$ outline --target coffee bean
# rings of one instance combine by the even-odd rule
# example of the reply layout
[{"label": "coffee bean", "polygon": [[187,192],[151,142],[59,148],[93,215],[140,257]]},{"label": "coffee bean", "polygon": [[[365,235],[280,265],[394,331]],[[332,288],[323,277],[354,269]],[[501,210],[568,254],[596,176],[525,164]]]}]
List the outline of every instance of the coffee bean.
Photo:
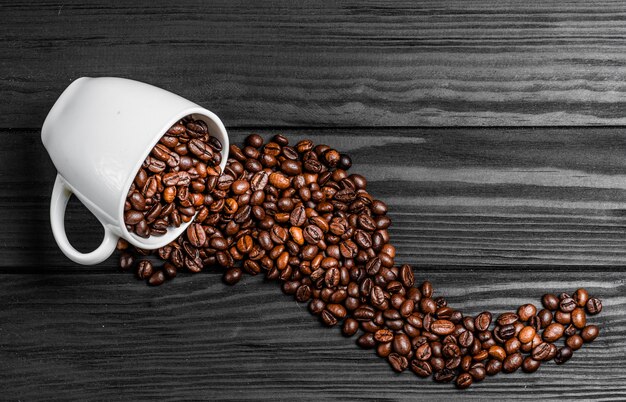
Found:
[{"label": "coffee bean", "polygon": [[206,240],[206,235],[204,230],[200,224],[195,224],[195,223],[188,226],[186,233],[189,240],[194,247],[202,247]]},{"label": "coffee bean", "polygon": [[452,358],[454,357],[458,357],[461,353],[460,349],[457,344],[451,343],[446,343],[442,348],[442,353],[444,357]]},{"label": "coffee bean", "polygon": [[151,262],[147,260],[143,260],[138,263],[137,272],[137,276],[142,279],[149,279],[152,275],[154,271],[153,270],[153,266]]},{"label": "coffee bean", "polygon": [[526,373],[532,373],[538,370],[541,364],[542,363],[538,360],[533,359],[533,358],[529,356],[525,358],[524,359],[522,365],[522,370]]},{"label": "coffee bean", "polygon": [[497,319],[497,323],[501,326],[509,325],[514,323],[514,322],[518,321],[519,318],[517,314],[509,312],[500,315]]},{"label": "coffee bean", "polygon": [[571,313],[571,321],[576,328],[581,329],[585,327],[586,325],[586,317],[585,310],[580,307],[576,307]]},{"label": "coffee bean", "polygon": [[491,347],[490,347],[488,352],[490,357],[497,360],[502,361],[506,358],[507,355],[505,349],[500,346],[495,345]]},{"label": "coffee bean", "polygon": [[124,222],[129,225],[135,225],[144,219],[144,215],[140,212],[135,210],[131,210],[124,213]]},{"label": "coffee bean", "polygon": [[241,269],[236,267],[232,267],[225,271],[223,278],[224,282],[228,284],[229,285],[233,285],[240,281],[243,273]]},{"label": "coffee bean", "polygon": [[446,320],[437,320],[432,323],[430,327],[430,331],[437,335],[443,336],[451,334],[455,329],[455,324],[450,321]]},{"label": "coffee bean", "polygon": [[416,360],[412,360],[410,363],[410,368],[417,376],[422,377],[427,377],[431,375],[432,373],[432,368],[430,364],[426,361]]},{"label": "coffee bean", "polygon": [[474,381],[478,382],[484,380],[487,374],[485,365],[482,363],[473,363],[468,372],[472,377]]},{"label": "coffee bean", "polygon": [[542,328],[546,328],[551,323],[553,319],[553,315],[550,310],[546,309],[542,309],[538,314],[538,317],[540,321],[541,325]]},{"label": "coffee bean", "polygon": [[472,376],[468,373],[462,373],[456,378],[455,383],[456,387],[460,389],[464,389],[469,388],[472,384],[473,380]]},{"label": "coffee bean", "polygon": [[576,334],[575,334],[571,336],[570,336],[566,339],[565,343],[568,347],[574,351],[575,351],[581,348],[583,344],[584,340],[583,339],[580,335]]},{"label": "coffee bean", "polygon": [[322,320],[323,323],[327,326],[333,326],[337,324],[337,320],[332,313],[327,310],[323,310],[320,316]]},{"label": "coffee bean", "polygon": [[511,373],[517,370],[522,365],[523,361],[523,357],[521,353],[516,353],[506,357],[503,362],[502,367],[503,371],[507,373]]},{"label": "coffee bean", "polygon": [[577,304],[572,297],[567,297],[562,299],[559,303],[559,307],[561,311],[566,313],[570,313],[576,308]]},{"label": "coffee bean", "polygon": [[532,304],[527,304],[520,306],[517,312],[517,314],[519,318],[519,320],[525,322],[531,319],[531,317],[535,316],[537,312],[537,311],[536,307]]},{"label": "coffee bean", "polygon": [[403,265],[402,265],[400,269],[399,276],[402,282],[405,287],[410,288],[414,285],[415,280],[414,278],[414,274],[412,269],[409,265],[405,264]]},{"label": "coffee bean", "polygon": [[489,312],[483,312],[477,316],[474,323],[476,330],[481,331],[486,331],[489,327],[491,323],[492,318],[492,314]]},{"label": "coffee bean", "polygon": [[406,334],[400,333],[393,338],[393,350],[397,353],[404,356],[408,355],[411,350],[411,343],[409,338]]},{"label": "coffee bean", "polygon": [[559,301],[558,297],[553,294],[544,294],[542,298],[542,303],[545,308],[551,311],[557,310],[559,307]]},{"label": "coffee bean", "polygon": [[585,307],[589,299],[589,295],[587,291],[583,288],[578,288],[574,293],[572,297],[576,302],[579,308],[580,307]]},{"label": "coffee bean", "polygon": [[580,334],[584,342],[591,342],[596,339],[599,334],[599,328],[595,325],[588,325],[582,329]]},{"label": "coffee bean", "polygon": [[352,336],[356,334],[359,328],[359,322],[352,318],[348,318],[343,322],[342,329],[342,333],[346,336]]},{"label": "coffee bean", "polygon": [[263,139],[260,135],[256,134],[252,134],[247,137],[246,136],[245,143],[246,145],[251,146],[255,148],[260,148],[263,144]]},{"label": "coffee bean", "polygon": [[152,286],[158,286],[165,282],[165,276],[163,271],[160,270],[155,272],[150,276],[148,280],[148,284]]},{"label": "coffee bean", "polygon": [[376,346],[376,342],[372,333],[366,333],[362,335],[357,339],[357,344],[361,347],[366,349],[370,349]]},{"label": "coffee bean", "polygon": [[550,350],[551,348],[549,343],[542,343],[538,345],[532,350],[532,358],[539,361],[546,361],[548,358],[550,354]]},{"label": "coffee bean", "polygon": [[163,268],[164,273],[166,277],[166,278],[171,279],[175,278],[177,275],[177,271],[176,267],[172,264],[168,262],[165,262]]},{"label": "coffee bean", "polygon": [[390,353],[387,358],[389,363],[394,371],[399,372],[405,371],[408,366],[408,361],[406,357],[401,355],[397,353]]},{"label": "coffee bean", "polygon": [[432,355],[432,350],[430,344],[426,342],[421,345],[416,349],[415,354],[416,359],[424,361],[426,361],[430,359]]},{"label": "coffee bean", "polygon": [[496,359],[490,359],[485,366],[486,373],[489,375],[494,375],[498,373],[502,370],[502,362]]},{"label": "coffee bean", "polygon": [[433,376],[434,381],[439,382],[450,382],[454,379],[455,375],[454,371],[446,368],[443,369],[435,372]]},{"label": "coffee bean", "polygon": [[586,307],[588,314],[594,315],[600,313],[602,310],[602,303],[599,298],[594,297],[590,297],[586,304]]},{"label": "coffee bean", "polygon": [[132,254],[128,253],[122,253],[120,256],[119,261],[119,265],[121,269],[129,269],[133,267],[134,263],[134,258]]},{"label": "coffee bean", "polygon": [[535,329],[529,326],[527,326],[522,329],[518,335],[519,341],[523,343],[527,343],[531,341],[534,337],[536,333]]},{"label": "coffee bean", "polygon": [[542,337],[544,341],[549,342],[553,342],[557,340],[562,337],[565,328],[562,324],[558,323],[551,323],[543,332]]},{"label": "coffee bean", "polygon": [[460,346],[466,348],[470,347],[473,343],[474,341],[474,337],[471,330],[466,330],[459,335],[459,342]]},{"label": "coffee bean", "polygon": [[563,364],[569,360],[572,357],[573,353],[572,349],[566,346],[567,347],[560,348],[557,352],[555,358],[554,356],[554,360],[557,365]]}]

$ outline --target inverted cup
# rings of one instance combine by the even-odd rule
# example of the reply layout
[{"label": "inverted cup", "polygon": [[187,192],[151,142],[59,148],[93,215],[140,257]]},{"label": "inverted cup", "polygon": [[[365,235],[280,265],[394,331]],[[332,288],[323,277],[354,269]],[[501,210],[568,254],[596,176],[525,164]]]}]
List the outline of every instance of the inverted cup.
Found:
[{"label": "inverted cup", "polygon": [[[118,238],[122,237],[134,246],[146,249],[154,249],[164,246],[179,236],[193,220],[176,228],[170,227],[165,235],[142,238],[128,231],[124,222],[124,204],[129,189],[144,160],[168,129],[183,117],[190,115],[207,123],[211,136],[216,137],[223,144],[221,170],[225,168],[229,144],[227,132],[221,120],[212,112],[175,94],[150,85],[126,79],[109,77],[89,78],[84,77],[76,80],[63,92],[49,113],[42,128],[42,141],[58,172],[51,200],[51,224],[54,237],[63,253],[74,261],[83,264],[95,264],[104,260],[113,252]],[[73,248],[67,238],[64,226],[64,211],[72,192],[96,216],[103,226],[105,233],[102,244],[92,253],[81,253]]]}]

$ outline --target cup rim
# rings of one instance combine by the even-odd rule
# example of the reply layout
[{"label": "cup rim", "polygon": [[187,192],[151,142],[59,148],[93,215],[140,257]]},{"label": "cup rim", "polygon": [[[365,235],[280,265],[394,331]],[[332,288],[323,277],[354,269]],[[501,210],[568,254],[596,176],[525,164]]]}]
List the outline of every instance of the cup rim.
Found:
[{"label": "cup rim", "polygon": [[[190,115],[199,115],[213,122],[217,127],[222,137],[221,141],[223,146],[221,151],[222,157],[220,168],[223,173],[227,161],[229,145],[228,135],[224,125],[217,115],[210,111],[199,106],[192,106],[184,109],[173,115],[155,135],[138,160],[124,182],[123,191],[118,202],[118,219],[122,237],[137,247],[147,249],[154,249],[162,247],[179,237],[194,220],[195,216],[188,222],[181,224],[178,228],[169,226],[166,234],[159,236],[151,236],[148,238],[143,238],[127,230],[124,220],[124,207],[129,189],[137,173],[148,155],[171,126],[184,117]],[[156,239],[149,243],[145,242],[151,238]]]}]

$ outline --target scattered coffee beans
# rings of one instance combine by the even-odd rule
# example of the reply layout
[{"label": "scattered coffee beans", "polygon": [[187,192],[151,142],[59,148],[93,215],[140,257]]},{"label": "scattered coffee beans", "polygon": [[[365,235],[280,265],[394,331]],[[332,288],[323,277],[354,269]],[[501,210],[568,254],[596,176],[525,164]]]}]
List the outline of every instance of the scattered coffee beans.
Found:
[{"label": "scattered coffee beans", "polygon": [[[357,336],[356,342],[360,347],[373,350],[397,372],[409,370],[419,377],[431,377],[438,382],[453,382],[461,390],[500,372],[511,373],[521,369],[528,373],[538,370],[541,364],[550,360],[562,365],[585,343],[593,341],[599,334],[598,326],[587,324],[587,314],[598,314],[602,309],[601,301],[580,288],[571,296],[567,293],[543,295],[541,309],[530,303],[496,316],[486,310],[475,317],[467,316],[449,306],[444,297],[435,297],[433,286],[428,280],[417,286],[412,268],[407,265],[395,266],[395,249],[389,242],[387,205],[367,192],[367,180],[362,175],[346,173],[352,164],[349,157],[326,146],[303,140],[291,146],[286,136],[278,135],[265,145],[262,137],[254,134],[246,138],[244,148],[231,144],[229,161],[222,175],[215,169],[217,149],[200,123],[187,119],[176,126],[152,159],[175,165],[176,154],[180,159],[177,172],[187,172],[182,183],[179,176],[156,175],[155,191],[148,194],[134,188],[129,195],[130,216],[135,227],[143,221],[151,234],[154,221],[147,218],[162,215],[148,212],[156,205],[169,209],[170,224],[172,215],[190,217],[197,212],[197,216],[184,235],[154,252],[132,248],[123,240],[117,245],[122,251],[119,262],[121,269],[137,268],[138,277],[158,286],[182,269],[195,273],[207,266],[218,265],[224,268],[223,281],[231,285],[237,283],[245,272],[251,275],[264,274],[267,279],[279,281],[284,293],[293,295],[298,302],[307,302],[309,310],[326,326],[340,326],[344,337]],[[165,263],[158,269],[145,257],[154,254]],[[180,190],[188,196],[199,202],[181,203]],[[141,197],[151,199],[151,206],[142,208]],[[140,174],[148,178],[149,166]],[[564,340],[565,346],[557,347],[557,340]],[[166,197],[167,205],[158,203]]]},{"label": "scattered coffee beans", "polygon": [[[165,234],[169,226],[179,227],[183,222],[189,222],[200,208],[213,203],[211,192],[216,186],[221,172],[219,166],[222,159],[221,155],[222,145],[220,141],[210,135],[207,124],[202,120],[196,120],[191,116],[187,116],[172,126],[160,140],[143,163],[128,192],[124,208],[124,220],[128,230],[141,237],[157,236]],[[153,285],[163,281],[155,279]],[[200,240],[196,238],[196,243]]]}]

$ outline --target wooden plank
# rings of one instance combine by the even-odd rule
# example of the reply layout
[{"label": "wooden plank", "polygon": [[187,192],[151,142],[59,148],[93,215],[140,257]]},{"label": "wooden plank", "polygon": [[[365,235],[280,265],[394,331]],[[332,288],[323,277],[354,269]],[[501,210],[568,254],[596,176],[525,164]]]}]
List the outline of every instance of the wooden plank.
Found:
[{"label": "wooden plank", "polygon": [[382,2],[378,1],[320,2],[164,2],[144,1],[122,4],[108,0],[88,2],[74,0],[61,3],[14,1],[0,5],[4,23],[0,27],[0,98],[0,127],[38,127],[60,92],[74,79],[83,76],[120,76],[145,81],[175,92],[215,111],[229,125],[352,126],[623,125],[626,99],[625,2],[614,0],[578,2],[459,1],[455,0]]},{"label": "wooden plank", "polygon": [[517,373],[490,378],[464,392],[456,391],[452,385],[420,379],[411,373],[396,374],[374,352],[358,349],[353,340],[342,337],[337,329],[323,328],[304,306],[281,294],[277,284],[266,283],[259,277],[247,277],[235,287],[222,285],[219,274],[213,272],[181,276],[159,288],[149,288],[126,273],[78,275],[0,275],[0,374],[2,378],[2,398],[9,400],[110,400],[114,399],[169,400],[193,399],[210,400],[351,400],[369,398],[380,400],[447,400],[461,398],[469,400],[501,399],[626,399],[626,302],[623,270],[484,270],[421,268],[415,271],[417,280],[429,279],[434,283],[436,296],[445,295],[453,306],[473,316],[486,309],[500,313],[526,302],[538,303],[543,291],[573,291],[582,285],[604,300],[604,312],[589,320],[602,326],[601,336],[593,343],[585,346],[566,365],[544,364],[536,374]]},{"label": "wooden plank", "polygon": [[[456,266],[544,267],[549,266],[626,266],[626,134],[619,128],[404,129],[317,129],[284,131],[294,142],[307,136],[318,143],[325,143],[352,155],[354,164],[351,170],[367,176],[371,193],[389,204],[393,224],[390,233],[399,255],[422,265],[445,267]],[[116,262],[110,260],[96,267],[82,267],[75,265],[60,253],[50,233],[48,207],[55,171],[39,139],[39,133],[31,130],[0,130],[3,145],[0,152],[3,167],[0,179],[0,269],[6,272],[29,270],[52,269],[64,272],[109,272]],[[71,201],[67,221],[70,237],[78,248],[87,251],[98,245],[102,233],[99,224],[77,201]],[[253,129],[230,130],[232,140],[239,144]],[[256,130],[268,138],[276,130]]]}]

